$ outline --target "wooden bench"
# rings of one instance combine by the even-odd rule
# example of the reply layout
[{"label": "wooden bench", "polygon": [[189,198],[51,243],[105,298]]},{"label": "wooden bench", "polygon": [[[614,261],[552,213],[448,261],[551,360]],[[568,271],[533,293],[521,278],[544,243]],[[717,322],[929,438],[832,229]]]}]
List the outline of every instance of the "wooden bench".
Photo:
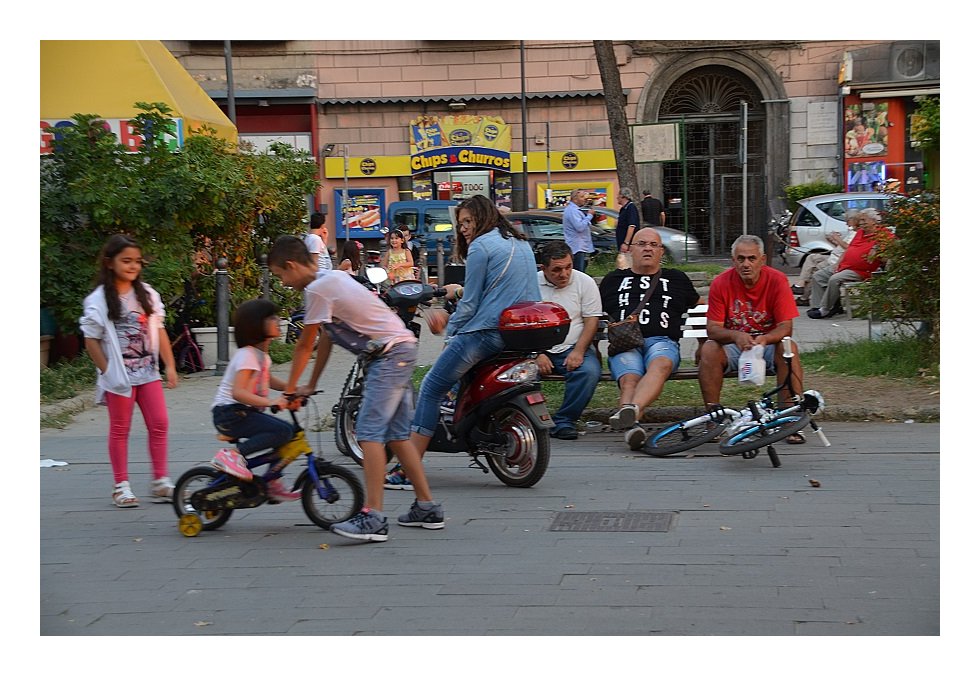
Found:
[{"label": "wooden bench", "polygon": [[[682,332],[682,337],[697,339],[707,338],[706,324],[707,305],[703,304],[692,308],[683,315]],[[600,320],[600,324],[593,342],[593,346],[599,356],[600,365],[604,363],[603,352],[600,348],[600,343],[607,342],[606,331],[607,320]],[[679,367],[667,380],[696,380],[698,376],[698,369],[695,365],[691,367]],[[564,376],[556,374],[540,375],[541,382],[564,382]],[[612,375],[605,367],[600,377],[600,382],[613,382]],[[735,377],[737,372],[728,373],[725,377]]]}]

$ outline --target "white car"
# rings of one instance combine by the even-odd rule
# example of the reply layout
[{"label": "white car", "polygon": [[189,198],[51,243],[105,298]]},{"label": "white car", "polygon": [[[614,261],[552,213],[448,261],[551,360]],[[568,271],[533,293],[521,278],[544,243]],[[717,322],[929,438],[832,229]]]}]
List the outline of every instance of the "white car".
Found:
[{"label": "white car", "polygon": [[848,230],[844,215],[851,209],[875,208],[880,211],[884,209],[888,200],[892,199],[898,195],[885,193],[863,193],[854,192],[822,195],[806,198],[799,201],[799,207],[793,215],[788,228],[787,238],[789,243],[785,255],[787,263],[792,266],[800,267],[807,256],[813,252],[828,253],[834,248],[827,240],[827,236],[832,232],[844,233]]}]

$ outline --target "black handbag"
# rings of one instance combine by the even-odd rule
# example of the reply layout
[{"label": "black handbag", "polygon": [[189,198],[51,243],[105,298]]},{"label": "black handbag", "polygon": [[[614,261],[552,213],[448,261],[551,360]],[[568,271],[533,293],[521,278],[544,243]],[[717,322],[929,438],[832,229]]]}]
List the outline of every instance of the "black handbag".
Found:
[{"label": "black handbag", "polygon": [[641,328],[638,322],[638,315],[648,303],[659,281],[659,274],[653,278],[650,288],[634,311],[620,322],[612,322],[607,325],[608,353],[609,357],[634,349],[641,348],[644,343],[644,339]]}]

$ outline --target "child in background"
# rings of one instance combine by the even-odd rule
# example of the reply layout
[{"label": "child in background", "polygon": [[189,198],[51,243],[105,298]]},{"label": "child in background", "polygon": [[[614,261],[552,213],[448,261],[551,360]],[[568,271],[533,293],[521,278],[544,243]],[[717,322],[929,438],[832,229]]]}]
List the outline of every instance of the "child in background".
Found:
[{"label": "child in background", "polygon": [[406,247],[404,235],[401,231],[396,229],[388,233],[388,247],[382,258],[381,264],[388,272],[389,280],[394,283],[406,280],[415,279],[414,266],[414,261],[411,254]]},{"label": "child in background", "polygon": [[353,240],[347,240],[343,246],[339,257],[340,261],[338,267],[339,270],[346,271],[355,276],[357,275],[360,269],[361,265],[360,253],[361,243]]},{"label": "child in background", "polygon": [[177,387],[177,374],[170,341],[163,324],[164,312],[159,294],[141,279],[143,261],[141,247],[127,235],[117,234],[108,239],[101,252],[99,262],[99,285],[84,301],[84,312],[80,320],[80,327],[85,338],[85,348],[98,370],[96,402],[107,406],[109,417],[108,450],[114,476],[113,505],[122,508],[138,507],[138,501],[131,489],[128,477],[128,441],[134,403],[139,406],[147,428],[148,446],[154,478],[150,485],[150,493],[155,502],[171,502],[174,485],[167,475],[168,417],[159,368],[160,360],[165,366],[168,389]]},{"label": "child in background", "polygon": [[[273,302],[262,299],[248,300],[238,308],[233,319],[235,339],[238,349],[228,364],[212,405],[213,424],[221,434],[238,440],[236,448],[220,449],[211,462],[212,466],[238,479],[250,480],[254,477],[246,464],[244,456],[271,448],[277,448],[288,442],[294,435],[293,425],[262,411],[273,404],[285,408],[289,402],[283,396],[275,400],[268,397],[270,387],[282,392],[286,383],[270,374],[271,360],[268,351],[269,343],[280,335],[278,309]],[[287,490],[280,476],[267,481],[268,496],[278,502],[292,501],[301,498],[301,493]]]}]

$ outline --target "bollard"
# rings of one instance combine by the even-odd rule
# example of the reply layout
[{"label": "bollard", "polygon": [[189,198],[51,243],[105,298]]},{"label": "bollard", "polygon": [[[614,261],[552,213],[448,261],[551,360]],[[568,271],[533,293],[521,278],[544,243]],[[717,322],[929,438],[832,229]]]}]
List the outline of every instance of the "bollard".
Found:
[{"label": "bollard", "polygon": [[444,259],[444,251],[442,238],[437,242],[436,249],[436,257],[437,279],[438,286],[442,287],[445,282]]},{"label": "bollard", "polygon": [[268,258],[267,254],[262,254],[259,256],[260,278],[260,282],[262,293],[262,298],[266,300],[270,300],[270,275],[267,262]]},{"label": "bollard", "polygon": [[425,242],[423,241],[420,246],[419,253],[419,260],[415,262],[419,269],[420,273],[419,275],[420,279],[426,283],[429,283],[429,274],[427,264],[427,248]]},{"label": "bollard", "polygon": [[215,375],[223,375],[229,360],[228,350],[229,328],[229,283],[227,267],[229,262],[226,258],[222,257],[217,260],[215,273],[216,289],[216,336],[217,342]]}]

